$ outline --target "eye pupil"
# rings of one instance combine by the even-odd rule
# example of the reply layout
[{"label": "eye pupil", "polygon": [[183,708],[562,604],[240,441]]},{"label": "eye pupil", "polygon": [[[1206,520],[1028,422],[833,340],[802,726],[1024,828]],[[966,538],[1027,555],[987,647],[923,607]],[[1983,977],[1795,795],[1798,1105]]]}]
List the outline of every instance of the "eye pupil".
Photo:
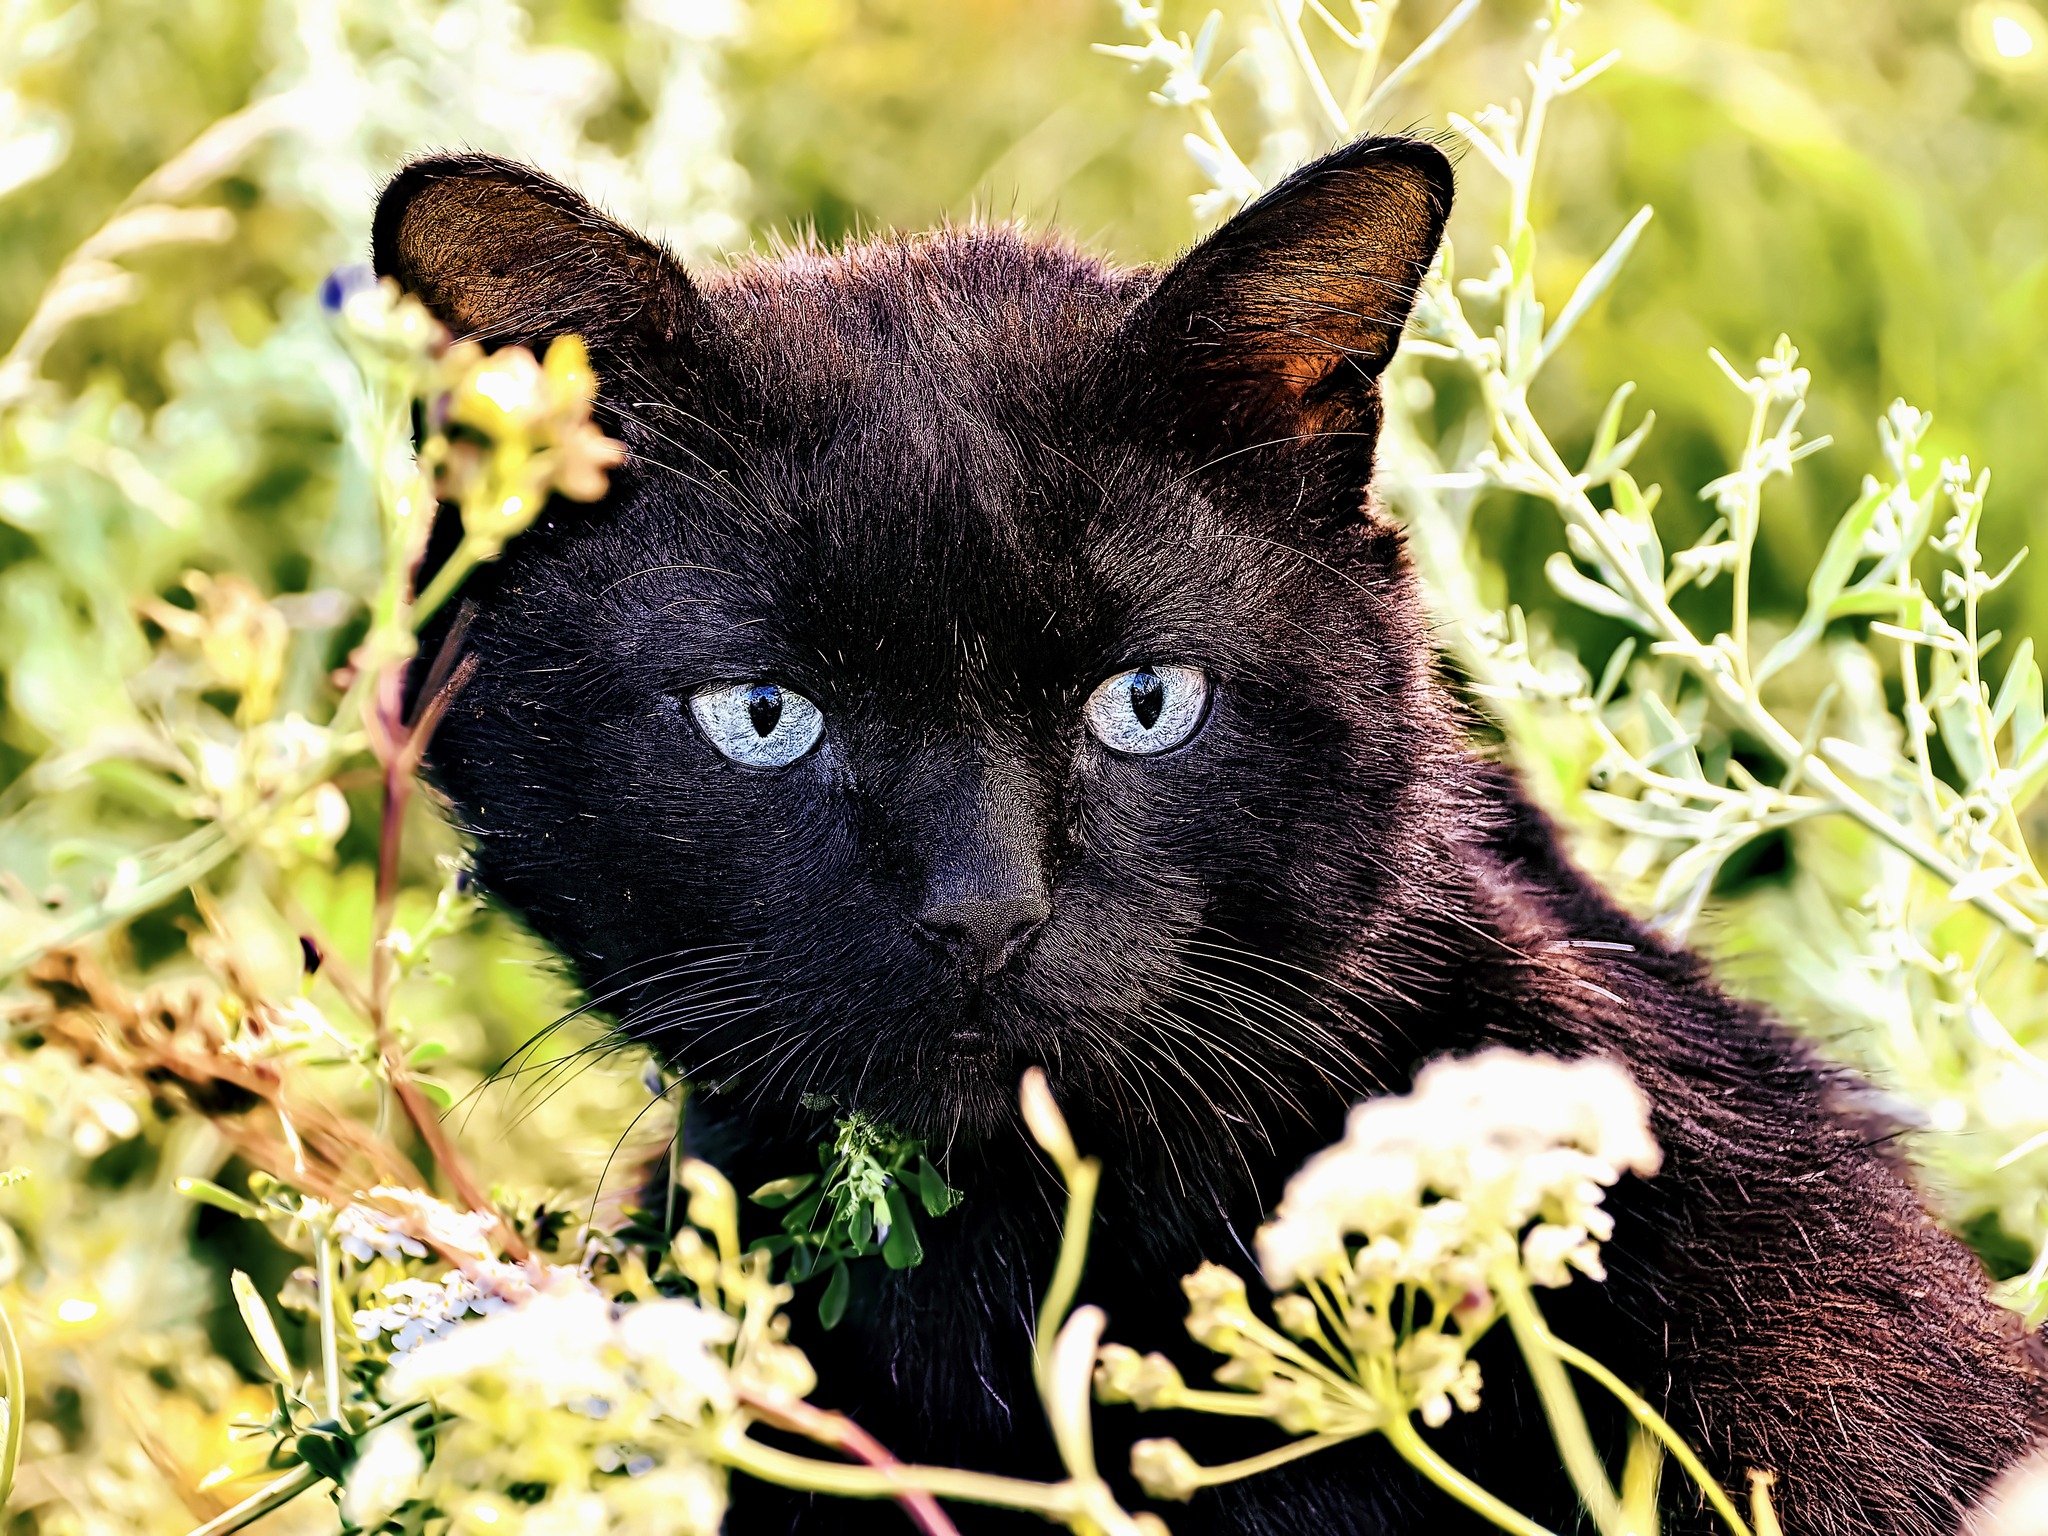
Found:
[{"label": "eye pupil", "polygon": [[757,735],[764,739],[772,735],[783,712],[783,703],[780,689],[773,685],[760,685],[751,689],[747,696],[747,707],[750,720]]},{"label": "eye pupil", "polygon": [[1141,728],[1150,731],[1159,719],[1166,701],[1166,689],[1161,679],[1149,669],[1141,669],[1132,675],[1130,686],[1131,709]]}]

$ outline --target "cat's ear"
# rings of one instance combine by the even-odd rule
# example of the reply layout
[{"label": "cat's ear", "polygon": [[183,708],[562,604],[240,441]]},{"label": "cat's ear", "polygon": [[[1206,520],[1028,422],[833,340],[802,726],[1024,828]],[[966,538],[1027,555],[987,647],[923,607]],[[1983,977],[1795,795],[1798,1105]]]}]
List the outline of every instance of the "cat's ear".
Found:
[{"label": "cat's ear", "polygon": [[1126,323],[1125,334],[1141,354],[1152,408],[1165,407],[1165,429],[1207,451],[1287,443],[1337,433],[1372,433],[1378,424],[1377,379],[1394,354],[1418,288],[1442,237],[1454,192],[1451,164],[1436,146],[1412,138],[1360,139],[1299,170],[1250,204],[1175,264]]},{"label": "cat's ear", "polygon": [[677,358],[686,351],[697,302],[689,279],[666,249],[612,221],[576,192],[529,167],[493,156],[467,153],[427,156],[406,164],[381,194],[373,225],[373,269],[416,295],[461,339],[475,339],[489,346],[520,344],[538,351],[554,337],[575,332],[584,339],[601,379],[611,366],[632,368]]}]

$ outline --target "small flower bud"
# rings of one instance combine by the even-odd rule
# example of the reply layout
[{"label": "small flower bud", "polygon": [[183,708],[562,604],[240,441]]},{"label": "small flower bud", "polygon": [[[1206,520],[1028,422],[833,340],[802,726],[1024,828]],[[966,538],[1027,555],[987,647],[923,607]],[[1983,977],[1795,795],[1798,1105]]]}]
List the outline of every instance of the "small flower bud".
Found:
[{"label": "small flower bud", "polygon": [[1243,1279],[1214,1262],[1206,1262],[1182,1280],[1182,1286],[1191,1306],[1186,1325],[1191,1336],[1206,1347],[1227,1353],[1246,1325],[1253,1320]]},{"label": "small flower bud", "polygon": [[1175,1398],[1186,1389],[1183,1378],[1169,1359],[1156,1352],[1141,1356],[1124,1345],[1108,1345],[1099,1352],[1094,1378],[1096,1401],[1107,1404],[1129,1402],[1144,1410],[1175,1406]]},{"label": "small flower bud", "polygon": [[1079,1154],[1043,1071],[1033,1066],[1024,1074],[1020,1087],[1020,1106],[1026,1125],[1034,1139],[1065,1173],[1080,1163]]},{"label": "small flower bud", "polygon": [[1319,1320],[1315,1306],[1307,1297],[1297,1294],[1289,1294],[1276,1298],[1274,1305],[1275,1316],[1281,1328],[1295,1338],[1306,1338],[1318,1332]]},{"label": "small flower bud", "polygon": [[1133,1474],[1148,1497],[1185,1502],[1203,1485],[1202,1469],[1176,1440],[1168,1439],[1149,1439],[1136,1442],[1132,1447],[1131,1464]]}]

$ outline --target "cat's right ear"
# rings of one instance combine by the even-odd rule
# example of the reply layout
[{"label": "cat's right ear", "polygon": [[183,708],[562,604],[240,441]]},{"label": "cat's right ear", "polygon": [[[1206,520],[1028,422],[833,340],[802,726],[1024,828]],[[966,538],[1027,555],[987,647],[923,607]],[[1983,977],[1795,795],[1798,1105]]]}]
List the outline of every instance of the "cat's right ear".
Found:
[{"label": "cat's right ear", "polygon": [[668,251],[608,218],[578,193],[531,168],[487,154],[429,155],[406,164],[380,196],[373,226],[373,269],[418,296],[459,340],[474,339],[489,347],[519,344],[538,352],[557,336],[573,333],[583,338],[600,381],[609,373],[686,365],[699,306],[687,275]]},{"label": "cat's right ear", "polygon": [[1392,358],[1414,299],[1443,235],[1454,191],[1451,165],[1439,148],[1421,139],[1391,137],[1357,140],[1296,171],[1229,220],[1169,269],[1125,324],[1123,333],[1141,374],[1134,392],[1154,429],[1212,460],[1254,448],[1285,456],[1298,445],[1369,457],[1380,419],[1377,379]]}]

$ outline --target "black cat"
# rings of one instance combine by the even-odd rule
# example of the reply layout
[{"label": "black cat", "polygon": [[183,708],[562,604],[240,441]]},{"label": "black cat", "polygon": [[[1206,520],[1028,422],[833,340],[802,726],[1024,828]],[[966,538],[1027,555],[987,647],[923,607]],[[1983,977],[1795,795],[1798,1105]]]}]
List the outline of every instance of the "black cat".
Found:
[{"label": "black cat", "polygon": [[[1107,1179],[1084,1296],[1107,1307],[1112,1339],[1173,1354],[1195,1382],[1216,1362],[1184,1337],[1178,1278],[1207,1256],[1256,1276],[1246,1239],[1304,1156],[1334,1139],[1356,1097],[1405,1088],[1418,1061],[1487,1043],[1626,1060],[1654,1106],[1665,1171],[1618,1188],[1610,1281],[1544,1294],[1551,1319],[1661,1404],[1731,1486],[1770,1468],[1788,1532],[1942,1534],[2048,1421],[2040,1353],[1961,1246],[1935,1228],[1851,1078],[1713,982],[1573,870],[1508,773],[1470,752],[1434,659],[1399,533],[1368,499],[1384,369],[1449,210],[1451,167],[1423,142],[1359,141],[1290,177],[1167,270],[1118,268],[1012,229],[977,227],[750,262],[699,278],[544,175],[481,155],[416,160],[387,187],[375,220],[374,260],[463,335],[532,346],[574,331],[591,345],[607,424],[634,455],[597,508],[561,504],[468,583],[475,674],[433,743],[432,774],[472,836],[483,883],[569,956],[595,1000],[696,1082],[689,1137],[742,1188],[807,1167],[834,1115],[859,1106],[929,1139],[965,1206],[925,1227],[926,1263],[902,1274],[869,1264],[835,1333],[798,1325],[834,1402],[903,1456],[1044,1476],[1056,1471],[1027,1372],[1030,1318],[1051,1266],[1059,1192],[1014,1115],[1020,1072],[1038,1063]],[[1176,1532],[1421,1532],[1478,1525],[1368,1440],[1162,1510]],[[1578,1519],[1535,1402],[1504,1338],[1487,1341],[1485,1403],[1433,1437],[1454,1461],[1559,1530]],[[741,1486],[733,1531],[903,1529],[898,1511]],[[1255,1426],[1112,1409],[1099,1414],[1107,1467],[1132,1437],[1173,1433],[1209,1462],[1270,1445]],[[960,1507],[963,1530],[1043,1529],[1038,1521]],[[1691,1493],[1670,1499],[1676,1528],[1705,1528]]]}]

